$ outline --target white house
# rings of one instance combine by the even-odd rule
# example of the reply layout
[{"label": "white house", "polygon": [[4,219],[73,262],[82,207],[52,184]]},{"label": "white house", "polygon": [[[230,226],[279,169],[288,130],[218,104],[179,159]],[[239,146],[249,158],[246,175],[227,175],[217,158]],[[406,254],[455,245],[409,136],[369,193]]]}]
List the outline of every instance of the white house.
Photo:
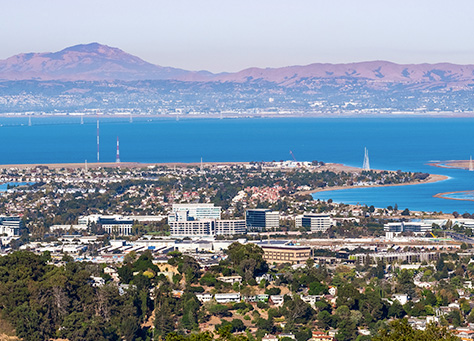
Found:
[{"label": "white house", "polygon": [[283,305],[284,301],[284,296],[282,295],[270,295],[270,297],[269,298],[274,305],[279,306]]},{"label": "white house", "polygon": [[235,283],[239,283],[239,285],[242,281],[242,277],[238,275],[236,276],[222,276],[217,278],[217,280],[227,283],[233,284]]},{"label": "white house", "polygon": [[214,295],[214,297],[217,303],[224,303],[235,302],[239,302],[241,301],[241,297],[240,293],[219,293]]},{"label": "white house", "polygon": [[201,302],[203,303],[212,300],[213,297],[212,294],[208,293],[198,293],[197,295],[196,293],[196,298]]},{"label": "white house", "polygon": [[409,300],[409,296],[406,294],[393,294],[392,297],[395,301],[396,300],[402,305],[406,304]]}]

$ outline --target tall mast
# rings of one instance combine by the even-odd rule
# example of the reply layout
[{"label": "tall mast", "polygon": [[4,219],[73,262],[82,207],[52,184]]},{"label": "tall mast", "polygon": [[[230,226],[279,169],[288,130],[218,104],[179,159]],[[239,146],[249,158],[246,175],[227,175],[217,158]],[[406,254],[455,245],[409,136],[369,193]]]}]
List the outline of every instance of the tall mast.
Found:
[{"label": "tall mast", "polygon": [[100,161],[100,148],[99,131],[99,120],[97,120],[97,163],[101,162]]},{"label": "tall mast", "polygon": [[117,135],[117,148],[116,159],[116,163],[120,163],[120,159],[119,144],[119,138]]}]

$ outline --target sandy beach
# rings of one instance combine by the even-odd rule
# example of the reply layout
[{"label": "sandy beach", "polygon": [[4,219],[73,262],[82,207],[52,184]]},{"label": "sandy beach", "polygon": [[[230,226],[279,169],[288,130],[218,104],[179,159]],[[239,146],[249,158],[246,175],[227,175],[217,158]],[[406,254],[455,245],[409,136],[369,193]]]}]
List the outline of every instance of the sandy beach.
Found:
[{"label": "sandy beach", "polygon": [[[428,163],[428,165],[441,168],[445,168],[464,169],[469,169],[470,160],[445,160],[447,161],[442,161],[430,163]],[[474,160],[473,163],[474,165]]]},{"label": "sandy beach", "polygon": [[328,187],[299,192],[297,194],[304,195],[311,194],[319,192],[341,190],[357,188],[385,187],[415,185],[438,182],[446,180],[450,177],[443,175],[435,174],[431,174],[426,180],[413,182],[404,183],[396,184],[376,185],[358,186],[338,186]]},{"label": "sandy beach", "polygon": [[433,197],[438,198],[449,200],[468,201],[474,201],[474,199],[469,199],[455,198],[445,197],[454,194],[469,192],[471,191],[454,191],[452,192],[448,192],[438,193],[434,195],[433,196]]}]

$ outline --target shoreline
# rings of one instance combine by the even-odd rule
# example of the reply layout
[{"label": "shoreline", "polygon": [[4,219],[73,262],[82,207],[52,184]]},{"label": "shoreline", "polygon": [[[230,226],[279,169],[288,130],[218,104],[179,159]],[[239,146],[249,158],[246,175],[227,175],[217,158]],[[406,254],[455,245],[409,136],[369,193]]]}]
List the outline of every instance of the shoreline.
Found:
[{"label": "shoreline", "polygon": [[[87,164],[87,169],[104,168],[143,168],[156,166],[175,167],[173,166],[182,167],[191,167],[200,166],[201,162],[192,162],[188,163],[182,162],[154,163],[126,162],[122,162],[118,163],[114,162],[92,162]],[[85,169],[86,163],[36,163],[34,164],[6,164],[0,165],[0,169],[9,169],[13,168],[24,169],[40,167],[45,167],[53,169],[59,169],[63,168],[72,169]],[[249,162],[203,162],[203,166],[216,165],[242,165],[249,164]]]},{"label": "shoreline", "polygon": [[[376,113],[364,112],[365,113],[353,112],[337,111],[329,113],[327,112],[291,110],[283,108],[278,112],[262,110],[260,113],[241,113],[235,110],[230,109],[214,114],[205,113],[193,114],[182,114],[170,112],[163,114],[135,113],[120,111],[115,113],[103,112],[96,113],[88,112],[66,112],[62,113],[40,112],[6,112],[0,113],[0,118],[25,118],[29,117],[36,118],[53,118],[57,117],[66,118],[79,118],[82,116],[85,118],[123,118],[127,119],[131,116],[135,118],[182,119],[237,119],[260,118],[395,118],[469,118],[473,117],[474,112],[467,112],[461,113],[453,111],[444,111],[440,112],[436,111],[421,112],[408,111]],[[123,108],[117,108],[118,111]]]},{"label": "shoreline", "polygon": [[[319,192],[345,190],[349,189],[362,188],[388,187],[401,186],[418,185],[438,182],[448,180],[449,176],[438,174],[430,174],[427,179],[420,181],[403,183],[389,184],[378,184],[363,186],[364,185],[350,186],[335,186],[296,192],[294,195],[311,195]],[[158,166],[159,167],[200,167],[201,162],[174,162],[152,163],[128,162],[121,162],[119,163],[113,162],[86,163],[88,169],[107,168],[142,168]],[[34,164],[8,164],[0,165],[0,169],[27,169],[41,167],[46,167],[52,169],[68,169],[77,170],[86,168],[85,163],[36,163]],[[328,163],[312,171],[317,172],[328,171],[341,172],[357,172],[364,171],[360,168],[337,163]],[[204,167],[213,166],[247,165],[251,162],[206,162],[202,164]],[[441,195],[451,194],[457,192],[446,192],[433,195],[433,197],[451,200],[465,200],[474,201],[474,199],[457,199],[444,197]],[[281,169],[284,171],[291,171],[295,169]],[[382,172],[387,170],[374,170],[374,172]]]},{"label": "shoreline", "polygon": [[431,174],[427,179],[422,181],[402,183],[392,184],[381,184],[362,186],[361,185],[355,186],[338,186],[328,187],[299,192],[297,194],[301,195],[314,194],[320,192],[332,191],[345,190],[359,188],[365,188],[386,187],[405,186],[414,185],[418,185],[438,182],[448,180],[449,178],[448,176],[437,174]]},{"label": "shoreline", "polygon": [[458,169],[469,170],[470,162],[470,160],[448,160],[444,161],[440,161],[427,163],[427,165],[440,168],[451,169]]},{"label": "shoreline", "polygon": [[474,201],[474,199],[467,199],[455,198],[445,197],[445,195],[447,195],[459,193],[471,192],[473,191],[454,191],[450,192],[444,192],[435,194],[433,197],[448,200],[467,201]]}]

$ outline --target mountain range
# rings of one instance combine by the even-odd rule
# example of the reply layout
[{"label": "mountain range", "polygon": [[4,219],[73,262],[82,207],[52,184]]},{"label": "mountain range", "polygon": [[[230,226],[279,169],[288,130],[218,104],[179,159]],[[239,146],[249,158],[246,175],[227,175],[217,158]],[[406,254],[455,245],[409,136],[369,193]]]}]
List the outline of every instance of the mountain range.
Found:
[{"label": "mountain range", "polygon": [[474,65],[461,65],[445,63],[433,64],[409,64],[403,65],[385,61],[376,61],[342,64],[316,63],[304,66],[292,66],[277,68],[249,68],[239,72],[215,74],[207,71],[190,71],[177,68],[154,65],[119,49],[95,43],[69,47],[58,52],[44,53],[24,53],[0,61],[0,81],[21,81],[28,80],[47,81],[51,80],[66,81],[128,81],[151,80],[173,80],[187,82],[250,83],[271,83],[284,88],[303,87],[309,89],[320,88],[326,85],[339,86],[359,84],[372,89],[382,89],[400,85],[406,88],[419,89],[446,88],[451,90],[471,88],[474,84]]}]

